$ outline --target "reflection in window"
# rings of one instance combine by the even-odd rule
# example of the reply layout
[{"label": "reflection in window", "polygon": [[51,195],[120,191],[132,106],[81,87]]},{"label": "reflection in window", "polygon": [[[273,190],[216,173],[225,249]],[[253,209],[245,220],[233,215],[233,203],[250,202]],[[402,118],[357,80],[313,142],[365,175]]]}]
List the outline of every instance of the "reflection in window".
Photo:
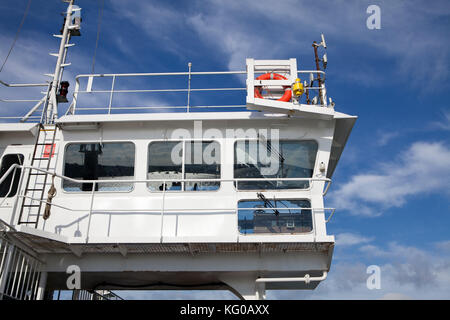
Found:
[{"label": "reflection in window", "polygon": [[235,142],[234,177],[243,179],[248,178],[260,178],[262,181],[241,181],[237,182],[238,189],[243,190],[270,189],[301,189],[309,187],[309,181],[269,181],[263,179],[270,178],[311,178],[313,173],[317,152],[318,146],[315,141],[293,141],[287,140],[275,142],[267,141],[239,141]]},{"label": "reflection in window", "polygon": [[[148,172],[147,179],[156,179],[163,180],[182,179],[182,142],[153,142],[149,144],[148,151]],[[165,190],[182,190],[181,182],[176,181],[166,182]],[[153,191],[163,191],[164,189],[163,182],[149,182],[148,187]]]},{"label": "reflection in window", "polygon": [[[192,142],[185,142],[185,179],[220,179],[220,145],[216,142]],[[194,182],[186,182],[185,189],[190,191],[205,190],[216,190],[220,187],[220,182],[208,182],[196,181]]]},{"label": "reflection in window", "polygon": [[[13,197],[16,195],[19,181],[21,173],[22,168],[17,168],[17,169],[10,172],[10,173],[0,185],[0,197]],[[25,157],[21,154],[7,154],[2,158],[0,172],[0,179],[7,172],[10,167],[14,164],[22,165]]]},{"label": "reflection in window", "polygon": [[243,200],[238,203],[238,230],[242,234],[277,233],[306,233],[312,231],[312,216],[310,206],[310,202],[306,200],[270,200],[266,199],[265,201],[261,200]]},{"label": "reflection in window", "polygon": [[[171,180],[176,180],[166,182],[165,187],[163,181],[155,182],[149,182],[148,187],[153,191],[163,191],[164,189],[170,191],[178,191],[182,190],[193,191],[217,190],[220,186],[220,182],[202,181],[204,179],[220,179],[220,146],[217,142],[211,141],[202,141],[172,142],[164,141],[162,142],[153,142],[149,144],[148,157],[148,179]],[[198,181],[189,182],[175,181],[178,179],[183,179],[194,179]]]},{"label": "reflection in window", "polygon": [[[96,191],[131,191],[133,183],[121,183],[117,180],[134,180],[135,148],[133,143],[129,142],[119,142],[117,143],[95,143],[69,144],[66,149],[65,156],[65,167],[64,174],[71,178],[81,180],[114,180],[112,183],[102,183],[96,184]],[[63,188],[67,191],[92,191],[92,183],[76,183],[67,180],[63,180]]]}]

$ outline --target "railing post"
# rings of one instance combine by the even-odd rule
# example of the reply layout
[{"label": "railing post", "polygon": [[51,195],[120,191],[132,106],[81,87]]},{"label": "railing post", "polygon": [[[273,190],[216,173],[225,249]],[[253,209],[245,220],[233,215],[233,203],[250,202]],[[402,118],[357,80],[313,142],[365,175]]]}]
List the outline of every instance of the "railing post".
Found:
[{"label": "railing post", "polygon": [[95,190],[96,186],[96,182],[94,181],[92,184],[92,189],[91,196],[90,207],[88,219],[88,222],[86,236],[86,243],[90,242],[89,241],[89,237],[90,227],[92,213],[94,198]]},{"label": "railing post", "polygon": [[187,112],[191,111],[190,110],[190,100],[191,84],[191,70],[192,64],[190,61],[188,64],[189,73],[188,78],[188,88],[187,105]]},{"label": "railing post", "polygon": [[5,294],[7,280],[10,272],[10,269],[12,261],[12,257],[15,247],[11,242],[11,244],[6,241],[5,239],[5,247],[4,249],[7,254],[5,265],[2,268],[0,276],[0,300],[3,300],[4,292]]},{"label": "railing post", "polygon": [[112,84],[111,89],[109,103],[108,110],[108,114],[111,114],[111,109],[113,96],[115,84],[116,75],[114,75],[112,80]]},{"label": "railing post", "polygon": [[37,289],[36,299],[39,300],[44,300],[44,295],[47,282],[47,272],[45,271],[41,271],[40,277],[38,285],[38,291]]},{"label": "railing post", "polygon": [[163,193],[162,202],[161,219],[160,236],[160,241],[162,244],[163,236],[163,221],[164,217],[165,203],[166,185],[166,181],[163,181]]},{"label": "railing post", "polygon": [[68,110],[69,113],[70,111],[72,115],[75,115],[76,111],[76,108],[78,96],[79,87],[80,87],[79,79],[77,77],[76,81],[73,96],[73,100],[71,106]]}]

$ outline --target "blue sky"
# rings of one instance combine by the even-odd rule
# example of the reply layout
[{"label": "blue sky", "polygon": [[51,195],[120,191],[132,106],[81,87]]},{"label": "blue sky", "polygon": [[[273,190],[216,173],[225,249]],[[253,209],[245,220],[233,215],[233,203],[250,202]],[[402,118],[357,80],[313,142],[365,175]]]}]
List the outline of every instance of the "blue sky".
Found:
[{"label": "blue sky", "polygon": [[[326,200],[327,205],[339,208],[327,230],[338,237],[330,277],[313,292],[288,291],[282,292],[269,292],[268,297],[274,299],[325,298],[359,298],[376,299],[384,297],[437,298],[450,298],[450,143],[449,69],[450,3],[446,1],[266,1],[130,1],[106,0],[95,67],[96,73],[187,71],[187,62],[193,62],[193,71],[244,70],[246,57],[258,59],[278,59],[297,58],[300,69],[314,69],[312,41],[319,41],[321,32],[325,33],[328,47],[327,90],[336,103],[336,110],[359,117],[334,176],[334,182]],[[32,0],[30,12],[12,54],[0,75],[1,80],[9,82],[41,82],[47,79],[41,74],[53,72],[54,58],[47,53],[57,51],[58,41],[50,35],[59,31],[62,21],[58,15],[66,6],[59,1]],[[76,3],[83,8],[82,37],[72,39],[76,45],[70,52],[68,59],[72,64],[63,77],[73,85],[75,74],[91,73],[98,21],[98,5],[96,1],[81,0]],[[0,1],[0,62],[6,57],[28,0]],[[381,290],[368,290],[365,285],[367,277],[366,268],[370,265],[380,265],[382,272]],[[370,30],[366,27],[367,7],[373,3],[381,8],[381,30]],[[126,297],[157,298],[192,297],[190,293],[173,292],[143,293],[123,293]],[[27,107],[0,104],[1,114],[17,115],[26,112]],[[0,87],[0,98],[23,98],[23,89],[8,89]],[[195,293],[198,298],[232,298],[231,293]],[[28,98],[40,98],[36,91],[26,92]]]}]

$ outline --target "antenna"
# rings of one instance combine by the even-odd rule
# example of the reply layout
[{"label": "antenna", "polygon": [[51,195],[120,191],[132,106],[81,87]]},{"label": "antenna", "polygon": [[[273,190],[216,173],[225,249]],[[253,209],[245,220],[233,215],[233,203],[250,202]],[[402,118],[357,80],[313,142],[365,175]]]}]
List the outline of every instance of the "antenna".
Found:
[{"label": "antenna", "polygon": [[325,40],[324,35],[325,34],[321,34],[321,37],[322,41],[320,45],[322,45],[326,50],[327,48]]},{"label": "antenna", "polygon": [[322,87],[323,81],[324,83],[325,77],[322,81],[321,72],[322,71],[320,68],[319,62],[322,61],[323,67],[325,69],[327,65],[327,57],[325,53],[323,57],[324,58],[320,59],[319,60],[318,51],[318,47],[322,46],[325,50],[327,48],[324,35],[322,33],[321,36],[321,43],[318,44],[315,40],[312,45],[314,49],[315,60],[317,73],[317,78],[319,90],[319,94],[320,104],[324,106],[326,106],[325,90]]},{"label": "antenna", "polygon": [[[54,73],[48,75],[53,78],[49,87],[49,91],[47,95],[45,123],[52,123],[58,115],[58,102],[65,102],[65,98],[64,93],[67,94],[68,83],[64,83],[64,87],[59,88],[61,83],[64,68],[70,65],[70,63],[65,63],[68,48],[72,46],[69,42],[72,35],[77,35],[76,32],[80,27],[79,22],[81,22],[80,13],[81,8],[74,6],[74,0],[63,0],[63,2],[68,3],[64,24],[61,35],[53,35],[56,37],[60,38],[60,45],[58,53],[50,53],[50,55],[57,57],[57,60]],[[62,95],[57,93],[58,88],[64,97],[57,97]]]},{"label": "antenna", "polygon": [[324,70],[325,68],[326,70],[327,64],[327,56],[326,52],[323,56],[322,61]]}]

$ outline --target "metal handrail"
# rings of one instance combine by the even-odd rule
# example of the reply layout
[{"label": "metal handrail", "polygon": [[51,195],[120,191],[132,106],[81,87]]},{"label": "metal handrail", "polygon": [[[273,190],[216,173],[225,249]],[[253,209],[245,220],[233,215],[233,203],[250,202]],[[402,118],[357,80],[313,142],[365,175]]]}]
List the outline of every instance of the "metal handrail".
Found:
[{"label": "metal handrail", "polygon": [[[13,172],[13,174],[10,185],[8,192],[4,197],[4,198],[0,203],[0,208],[3,204],[8,198],[12,190],[13,184],[14,186],[14,181],[16,173],[18,168],[16,167],[14,167]],[[9,169],[8,171],[4,174],[8,173]],[[3,183],[3,179],[1,180]],[[6,177],[5,178],[6,180]],[[1,185],[1,182],[0,183]]]},{"label": "metal handrail", "polygon": [[[110,183],[114,182],[127,183],[134,183],[157,182],[199,182],[197,181],[206,182],[218,182],[261,181],[261,178],[244,178],[222,179],[186,179],[182,178],[166,179],[134,179],[94,180],[83,180],[71,178],[54,172],[37,167],[15,164],[13,164],[5,173],[0,179],[0,183],[2,183],[6,177],[15,167],[19,167],[23,169],[33,169],[54,176],[58,178],[63,179],[77,183]],[[264,178],[265,181],[318,181],[331,182],[331,178]]]},{"label": "metal handrail", "polygon": [[[247,74],[247,71],[228,71],[206,72],[192,72],[190,68],[188,72],[171,72],[149,73],[130,73],[96,74],[85,74],[77,75],[75,79],[75,88],[73,94],[73,101],[65,114],[75,114],[77,110],[107,110],[109,115],[112,110],[125,109],[133,110],[142,109],[178,109],[182,108],[189,112],[190,108],[198,108],[198,106],[190,106],[190,92],[220,91],[246,91],[247,87],[223,88],[191,88],[191,75],[240,75]],[[157,93],[172,92],[187,92],[187,104],[184,106],[170,106],[156,107],[152,106],[146,107],[112,107],[113,97],[114,93]],[[157,76],[188,76],[188,88],[158,89],[129,89],[115,90],[115,86],[116,78],[121,77],[154,77]],[[110,93],[108,106],[104,108],[84,108],[77,107],[78,94],[87,94],[88,93]],[[93,78],[104,78],[106,77],[112,78],[111,90],[92,90]],[[316,74],[325,76],[325,72],[320,70],[298,70],[297,74]],[[80,81],[83,77],[88,79],[86,90],[80,90]],[[304,90],[324,90],[326,86],[322,85],[321,87],[305,87]],[[213,106],[216,107],[243,107],[240,105],[234,106]]]},{"label": "metal handrail", "polygon": [[[92,214],[101,213],[102,210],[94,210],[94,200],[96,192],[96,187],[98,184],[115,182],[124,183],[138,183],[163,182],[162,196],[163,194],[162,209],[149,210],[145,209],[139,210],[127,210],[131,212],[137,212],[142,211],[147,213],[152,211],[157,212],[161,212],[161,226],[162,228],[164,212],[179,212],[181,209],[169,209],[165,208],[165,196],[167,192],[166,188],[167,182],[228,182],[251,181],[261,181],[261,178],[245,178],[223,179],[145,179],[89,180],[85,180],[75,179],[62,175],[37,167],[13,164],[0,179],[0,185],[11,172],[15,172],[18,168],[34,170],[51,175],[58,178],[76,183],[92,184],[91,196],[88,209],[73,209],[43,200],[27,196],[23,194],[19,194],[18,198],[29,199],[54,206],[66,210],[76,212],[83,212],[88,211],[88,221],[86,243],[88,240]],[[328,178],[267,178],[263,181],[322,181],[328,183],[323,194],[324,196],[328,190],[332,180]],[[327,224],[334,214],[336,208],[292,208],[292,210],[296,209],[321,210],[326,211],[331,209],[331,213],[326,222]],[[228,211],[247,210],[247,208],[231,209],[204,209],[204,211]],[[125,210],[103,210],[105,212],[122,212]],[[279,210],[286,210],[290,208],[283,207]],[[189,211],[200,211],[196,209],[189,209]],[[22,179],[25,175],[25,174],[22,175]],[[162,239],[162,230],[161,237]]]}]

